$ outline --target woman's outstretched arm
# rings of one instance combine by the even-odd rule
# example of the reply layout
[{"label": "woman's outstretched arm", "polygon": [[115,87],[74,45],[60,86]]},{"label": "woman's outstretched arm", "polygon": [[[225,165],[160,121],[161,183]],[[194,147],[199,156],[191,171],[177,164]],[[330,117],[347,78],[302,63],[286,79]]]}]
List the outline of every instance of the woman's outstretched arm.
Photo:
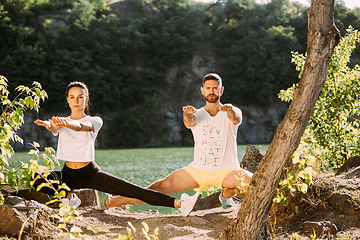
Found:
[{"label": "woman's outstretched arm", "polygon": [[57,134],[58,129],[51,124],[50,121],[46,121],[38,119],[33,122],[36,124],[36,125],[45,127],[46,129],[55,134],[56,132]]},{"label": "woman's outstretched arm", "polygon": [[54,116],[49,120],[51,124],[52,125],[56,128],[58,129],[64,127],[66,127],[74,131],[94,131],[94,127],[91,122],[81,123],[80,123],[76,121],[67,121],[66,119]]}]

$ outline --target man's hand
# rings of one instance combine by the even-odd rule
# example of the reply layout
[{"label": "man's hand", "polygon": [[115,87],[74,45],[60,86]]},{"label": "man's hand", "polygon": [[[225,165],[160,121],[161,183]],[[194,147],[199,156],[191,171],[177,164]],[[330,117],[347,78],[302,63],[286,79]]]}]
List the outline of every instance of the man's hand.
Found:
[{"label": "man's hand", "polygon": [[236,125],[242,122],[242,113],[240,109],[236,107],[235,107],[231,104],[227,103],[229,104],[225,104],[219,107],[219,110],[222,111],[226,112],[227,114],[228,119],[234,124]]},{"label": "man's hand", "polygon": [[186,114],[192,114],[196,112],[196,109],[192,106],[188,105],[183,107],[183,112]]},{"label": "man's hand", "polygon": [[196,123],[196,116],[193,114],[197,111],[196,110],[193,106],[188,105],[183,107],[183,121],[185,125],[185,126],[189,128],[194,126]]},{"label": "man's hand", "polygon": [[219,107],[220,111],[225,111],[226,112],[233,109],[233,105],[231,104],[225,104]]}]

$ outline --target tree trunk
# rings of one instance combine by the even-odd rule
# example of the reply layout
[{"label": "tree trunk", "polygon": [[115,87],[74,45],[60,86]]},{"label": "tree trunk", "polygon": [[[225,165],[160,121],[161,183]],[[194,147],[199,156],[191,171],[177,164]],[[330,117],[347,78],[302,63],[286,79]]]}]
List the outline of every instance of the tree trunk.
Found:
[{"label": "tree trunk", "polygon": [[322,86],[326,79],[326,72],[336,45],[337,45],[340,39],[340,34],[333,21],[334,0],[312,0],[308,16],[308,31],[307,54],[303,73],[298,86],[294,92],[294,97],[285,116],[278,129],[258,169],[254,174],[245,198],[238,213],[237,219],[228,226],[220,235],[220,239],[238,239],[249,240],[262,238],[268,216],[269,210],[276,192],[277,182],[284,172],[283,169],[291,165],[291,155],[297,148],[306,127],[313,113],[316,102],[321,92]]}]

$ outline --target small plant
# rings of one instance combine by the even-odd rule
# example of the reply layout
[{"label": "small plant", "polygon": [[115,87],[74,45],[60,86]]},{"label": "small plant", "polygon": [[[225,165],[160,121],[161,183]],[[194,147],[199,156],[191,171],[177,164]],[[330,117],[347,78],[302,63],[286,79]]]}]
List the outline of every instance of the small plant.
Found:
[{"label": "small plant", "polygon": [[277,190],[277,196],[272,200],[277,203],[282,202],[286,206],[288,202],[286,197],[286,193],[289,192],[293,196],[295,192],[299,191],[300,192],[307,193],[308,187],[312,182],[313,177],[317,174],[313,167],[316,166],[316,161],[314,156],[312,155],[304,142],[302,142],[292,156],[292,160],[295,167],[286,169],[287,177],[285,180],[279,179],[279,187]]},{"label": "small plant", "polygon": [[150,239],[158,240],[159,231],[159,227],[158,227],[154,230],[154,234],[149,234],[150,227],[149,229],[149,226],[145,223],[147,222],[142,222],[143,227],[142,230],[142,231],[144,235],[147,240],[152,240]]},{"label": "small plant", "polygon": [[[27,184],[30,190],[37,179],[43,178],[45,182],[40,184],[36,189],[36,191],[40,191],[44,187],[48,187],[53,189],[55,193],[53,199],[46,203],[48,205],[55,203],[59,203],[60,208],[58,214],[54,214],[49,217],[53,219],[56,219],[58,224],[56,228],[62,229],[65,231],[62,235],[62,237],[72,238],[77,237],[81,237],[82,230],[76,225],[76,221],[82,220],[82,218],[78,212],[77,212],[75,207],[71,207],[62,203],[61,202],[61,198],[64,198],[66,194],[64,190],[71,191],[68,186],[64,183],[57,188],[56,190],[52,184],[55,183],[59,184],[59,181],[47,179],[49,175],[54,168],[55,164],[60,165],[58,161],[55,156],[55,150],[52,148],[45,148],[45,153],[40,153],[39,149],[40,145],[35,142],[32,145],[34,149],[30,149],[29,154],[34,156],[29,162],[31,164],[23,164],[22,168],[22,172],[24,176],[24,181],[28,179]],[[45,165],[40,165],[40,157],[44,161]],[[67,224],[71,225],[70,229],[68,229]]]},{"label": "small plant", "polygon": [[246,184],[245,178],[245,174],[239,172],[236,176],[235,174],[236,179],[240,181],[240,186],[237,187],[237,193],[240,193],[245,192],[249,184],[247,182]]},{"label": "small plant", "polygon": [[[155,229],[153,234],[151,234],[149,233],[150,229],[147,223],[146,222],[142,222],[143,227],[142,228],[142,232],[145,239],[149,240],[153,239],[154,240],[158,240],[159,231],[159,227],[158,227]],[[131,222],[128,222],[128,225],[131,226],[127,228],[127,235],[122,235],[121,233],[118,237],[118,238],[112,240],[136,240],[137,238],[135,237],[136,233],[136,229]],[[134,234],[134,238],[133,236]]]},{"label": "small plant", "polygon": [[291,240],[298,240],[300,238],[297,236],[293,237],[291,237]]},{"label": "small plant", "polygon": [[[248,185],[249,184],[245,183],[245,175],[242,173],[238,173],[240,174],[235,175],[236,179],[240,181],[240,186],[237,187],[237,193],[241,193],[245,191],[246,191]],[[205,197],[215,193],[218,192],[222,191],[222,189],[215,186],[211,186],[201,192],[202,196]]]},{"label": "small plant", "polygon": [[[58,223],[57,228],[62,229],[66,232],[61,233],[63,237],[67,237],[71,239],[73,239],[76,237],[81,237],[81,234],[82,230],[76,225],[76,221],[80,221],[83,219],[82,218],[79,213],[76,209],[75,207],[70,207],[61,203],[60,202],[60,206],[59,213],[57,214],[51,215],[50,217],[58,220]],[[70,229],[68,229],[67,224],[71,225]]]},{"label": "small plant", "polygon": [[201,192],[202,196],[204,197],[208,196],[217,192],[220,192],[222,189],[215,186],[212,186],[207,188]]},{"label": "small plant", "polygon": [[321,237],[322,236],[317,236],[316,233],[315,229],[313,229],[313,233],[310,237],[310,239],[320,239]]},{"label": "small plant", "polygon": [[[10,169],[9,166],[8,160],[15,153],[9,141],[16,141],[22,143],[24,142],[16,133],[21,127],[24,122],[24,112],[31,110],[38,110],[40,106],[40,101],[47,99],[47,94],[38,82],[33,82],[33,87],[31,88],[21,85],[14,89],[20,93],[12,100],[9,100],[8,81],[5,77],[0,75],[0,98],[2,109],[0,120],[1,123],[0,128],[0,149],[1,153],[0,158],[0,190],[4,184],[8,184],[15,188],[18,188],[19,180],[23,178],[19,174],[19,170],[22,171],[25,169]],[[3,204],[4,200],[2,193],[0,192],[0,204]]]}]

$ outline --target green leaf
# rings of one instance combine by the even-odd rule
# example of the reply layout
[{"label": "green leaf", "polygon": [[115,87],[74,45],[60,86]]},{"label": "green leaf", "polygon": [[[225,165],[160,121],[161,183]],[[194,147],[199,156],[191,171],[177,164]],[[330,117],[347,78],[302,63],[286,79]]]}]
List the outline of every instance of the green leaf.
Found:
[{"label": "green leaf", "polygon": [[35,104],[34,103],[33,99],[29,96],[25,98],[25,100],[26,106],[30,107],[31,109],[34,107],[31,107]]}]

